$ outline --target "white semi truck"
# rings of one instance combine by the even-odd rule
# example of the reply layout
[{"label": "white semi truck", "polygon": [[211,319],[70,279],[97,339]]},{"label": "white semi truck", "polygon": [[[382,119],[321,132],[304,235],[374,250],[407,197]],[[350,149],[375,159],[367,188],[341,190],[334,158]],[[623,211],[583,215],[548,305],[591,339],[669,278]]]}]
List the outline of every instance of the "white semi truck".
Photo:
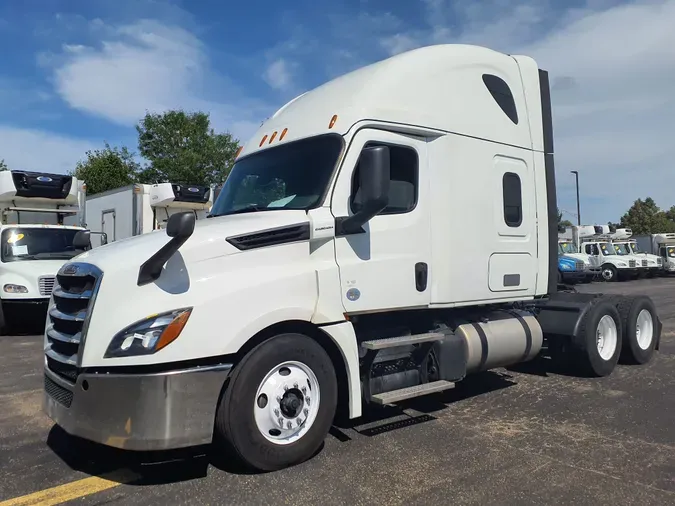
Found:
[{"label": "white semi truck", "polygon": [[99,246],[106,242],[111,242],[165,228],[171,214],[188,210],[194,212],[197,219],[205,218],[212,207],[212,189],[207,186],[161,183],[159,184],[135,184],[92,195],[87,197],[86,206],[87,225],[92,232],[99,232],[92,239],[92,246]]},{"label": "white semi truck", "polygon": [[659,234],[653,234],[645,236],[636,236],[635,239],[641,250],[643,250],[662,259],[663,267],[663,272],[668,274],[675,273],[675,233],[661,233]]},{"label": "white semi truck", "polygon": [[45,331],[45,412],[69,434],[128,450],[156,450],[215,443],[255,469],[276,470],[308,459],[319,449],[337,413],[360,418],[364,405],[386,405],[449,389],[472,373],[531,360],[543,352],[574,358],[570,363],[589,374],[610,375],[621,355],[638,364],[649,361],[658,345],[662,327],[651,298],[557,292],[557,209],[548,75],[533,59],[466,45],[439,45],[413,50],[346,74],[292,100],[267,121],[245,146],[211,211],[212,219],[196,220],[192,212],[171,215],[165,233],[150,233],[88,251],[60,269]]},{"label": "white semi truck", "polygon": [[84,183],[68,175],[19,171],[1,171],[0,179],[0,333],[19,332],[27,330],[27,325],[46,319],[47,307],[57,272],[66,261],[82,252],[73,247],[74,236],[82,229],[82,208],[85,192]]},{"label": "white semi truck", "polygon": [[650,277],[661,275],[664,271],[664,262],[662,257],[648,253],[639,247],[636,240],[633,236],[631,228],[619,228],[612,235],[612,242],[615,247],[619,247],[623,252],[634,257],[641,262],[642,272]]}]

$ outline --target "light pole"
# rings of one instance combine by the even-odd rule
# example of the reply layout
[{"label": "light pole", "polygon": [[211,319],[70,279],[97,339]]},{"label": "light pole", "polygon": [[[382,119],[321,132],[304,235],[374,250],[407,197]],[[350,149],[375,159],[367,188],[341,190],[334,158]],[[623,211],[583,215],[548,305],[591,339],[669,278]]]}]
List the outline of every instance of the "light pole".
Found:
[{"label": "light pole", "polygon": [[575,170],[569,171],[575,175],[576,183],[576,190],[577,206],[577,210],[578,226],[581,226],[580,202],[579,195],[579,176],[578,171]]}]

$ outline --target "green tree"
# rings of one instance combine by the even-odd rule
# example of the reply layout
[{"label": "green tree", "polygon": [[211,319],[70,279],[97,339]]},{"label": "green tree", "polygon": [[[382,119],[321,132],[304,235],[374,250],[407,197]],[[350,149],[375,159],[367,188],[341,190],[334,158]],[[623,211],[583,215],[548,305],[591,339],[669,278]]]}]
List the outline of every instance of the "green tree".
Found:
[{"label": "green tree", "polygon": [[92,195],[138,182],[141,166],[135,161],[134,156],[126,147],[112,147],[106,142],[103,150],[86,151],[86,160],[77,162],[76,169],[70,173],[87,184],[87,195]]},{"label": "green tree", "polygon": [[9,170],[7,165],[4,159],[0,159],[0,172]]},{"label": "green tree", "polygon": [[159,114],[146,114],[136,127],[139,137],[138,145],[140,154],[149,161],[149,165],[141,174],[142,182],[150,183],[169,182],[183,184],[197,184],[201,185],[222,184],[231,170],[239,143],[228,133],[215,133],[211,127],[209,115],[202,112],[187,113],[181,110],[172,110]]},{"label": "green tree", "polygon": [[650,196],[644,200],[640,199],[636,200],[629,210],[621,217],[621,227],[627,227],[632,229],[634,235],[638,235],[668,232],[675,232],[675,222],[668,219],[667,213],[662,211]]},{"label": "green tree", "polygon": [[563,220],[563,213],[558,207],[557,209],[557,216],[558,228],[565,228],[573,226],[573,224],[568,220]]}]

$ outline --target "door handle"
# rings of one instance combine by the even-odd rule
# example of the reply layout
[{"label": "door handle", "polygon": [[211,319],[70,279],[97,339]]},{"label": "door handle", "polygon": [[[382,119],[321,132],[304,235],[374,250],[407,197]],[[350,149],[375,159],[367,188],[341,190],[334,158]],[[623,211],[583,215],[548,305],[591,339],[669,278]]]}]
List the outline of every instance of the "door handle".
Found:
[{"label": "door handle", "polygon": [[415,279],[416,287],[417,291],[421,292],[425,291],[427,287],[428,277],[428,265],[423,262],[419,262],[415,264]]}]

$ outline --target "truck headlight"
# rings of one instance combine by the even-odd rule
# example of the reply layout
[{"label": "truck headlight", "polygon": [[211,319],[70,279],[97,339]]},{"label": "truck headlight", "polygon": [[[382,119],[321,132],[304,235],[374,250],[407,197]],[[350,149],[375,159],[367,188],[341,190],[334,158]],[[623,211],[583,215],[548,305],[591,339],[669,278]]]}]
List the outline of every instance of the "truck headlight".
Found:
[{"label": "truck headlight", "polygon": [[571,268],[571,266],[567,264],[562,264],[561,267],[563,270],[570,270]]},{"label": "truck headlight", "polygon": [[192,308],[184,308],[165,313],[153,315],[129,326],[114,336],[104,355],[104,358],[114,358],[154,354],[171,343],[178,338],[189,318]]},{"label": "truck headlight", "polygon": [[7,293],[17,294],[28,293],[28,290],[26,286],[13,284],[5,284],[3,288],[4,292]]},{"label": "truck headlight", "polygon": [[625,267],[628,265],[624,262],[617,262],[617,266],[621,267]]}]

